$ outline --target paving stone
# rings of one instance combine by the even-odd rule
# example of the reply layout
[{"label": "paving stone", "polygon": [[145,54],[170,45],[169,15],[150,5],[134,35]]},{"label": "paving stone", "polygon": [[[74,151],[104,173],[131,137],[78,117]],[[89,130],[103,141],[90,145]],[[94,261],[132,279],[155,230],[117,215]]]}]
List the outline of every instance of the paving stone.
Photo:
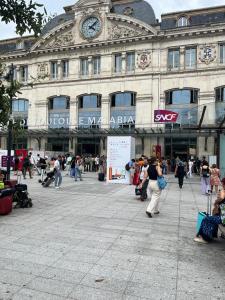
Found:
[{"label": "paving stone", "polygon": [[113,185],[97,182],[97,174],[84,174],[84,181],[75,183],[68,177],[63,177],[63,186],[61,190],[57,191],[52,187],[45,189],[40,198],[40,186],[36,180],[27,179],[30,194],[33,200],[34,205],[32,209],[14,210],[11,214],[0,219],[0,299],[46,299],[76,299],[119,300],[174,299],[179,300],[200,299],[225,300],[224,264],[225,258],[225,245],[224,240],[220,239],[206,245],[197,245],[193,240],[195,234],[197,211],[206,209],[206,197],[200,195],[199,190],[200,185],[199,178],[194,178],[190,181],[185,182],[184,189],[180,191],[177,184],[172,175],[168,177],[171,181],[167,188],[162,194],[160,204],[160,215],[155,216],[151,219],[147,218],[145,211],[149,201],[143,203],[135,199],[133,186]]},{"label": "paving stone", "polygon": [[49,279],[47,281],[45,278],[37,277],[29,283],[26,287],[29,289],[30,289],[47,293],[64,297],[66,297],[71,293],[74,286],[74,284],[67,283],[67,282]]}]

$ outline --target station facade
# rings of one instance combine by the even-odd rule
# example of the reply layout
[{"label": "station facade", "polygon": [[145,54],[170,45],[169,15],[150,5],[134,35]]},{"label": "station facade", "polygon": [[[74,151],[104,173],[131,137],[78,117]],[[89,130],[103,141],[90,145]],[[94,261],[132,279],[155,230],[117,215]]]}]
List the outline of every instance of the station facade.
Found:
[{"label": "station facade", "polygon": [[[156,148],[160,148],[161,155],[166,157],[215,155],[219,147],[218,132],[214,129],[219,128],[219,134],[223,133],[223,120],[225,112],[225,6],[170,13],[161,16],[161,23],[157,20],[150,4],[141,0],[104,0],[100,2],[96,0],[79,0],[73,6],[64,7],[64,13],[53,18],[44,28],[40,37],[31,36],[0,41],[0,61],[8,66],[14,65],[14,79],[24,84],[20,94],[12,103],[13,116],[21,118],[24,129],[23,137],[14,139],[14,148],[31,148],[35,150],[62,152],[70,152],[82,154],[106,154],[107,135],[133,135],[136,139],[136,155],[144,153],[148,155],[155,154]],[[6,134],[0,131],[0,148],[6,148]],[[169,117],[168,112],[177,113],[176,122],[162,120]]]}]

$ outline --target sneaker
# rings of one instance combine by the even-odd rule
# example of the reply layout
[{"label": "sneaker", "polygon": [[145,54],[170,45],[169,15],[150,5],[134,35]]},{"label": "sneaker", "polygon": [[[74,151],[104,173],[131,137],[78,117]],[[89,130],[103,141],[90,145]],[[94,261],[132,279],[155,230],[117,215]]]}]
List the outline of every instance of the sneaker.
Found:
[{"label": "sneaker", "polygon": [[194,240],[196,242],[200,243],[207,244],[208,242],[204,240],[205,239],[199,237],[195,237]]},{"label": "sneaker", "polygon": [[156,215],[160,214],[160,212],[158,211],[153,213]]},{"label": "sneaker", "polygon": [[147,216],[150,218],[152,218],[152,214],[147,211],[146,212]]},{"label": "sneaker", "polygon": [[59,189],[59,186],[56,186],[55,189]]}]

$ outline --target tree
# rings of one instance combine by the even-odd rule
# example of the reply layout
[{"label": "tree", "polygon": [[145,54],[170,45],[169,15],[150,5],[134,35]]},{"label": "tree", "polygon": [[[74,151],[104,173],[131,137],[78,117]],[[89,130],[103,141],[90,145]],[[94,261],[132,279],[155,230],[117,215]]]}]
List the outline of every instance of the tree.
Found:
[{"label": "tree", "polygon": [[[26,31],[33,32],[36,36],[41,33],[41,31],[46,19],[46,11],[42,4],[38,4],[32,0],[26,1],[28,0],[0,0],[0,20],[5,23],[14,22],[16,27],[16,33],[22,36]],[[11,111],[11,99],[17,95],[22,85],[12,79],[12,69],[10,74],[7,70],[4,65],[0,64],[0,122],[1,126],[5,126],[9,120],[10,115]],[[43,7],[43,11],[42,13],[37,10]]]},{"label": "tree", "polygon": [[[7,24],[10,22],[14,22],[16,26],[16,33],[22,36],[26,31],[31,32],[33,31],[35,35],[38,35],[41,31],[45,15],[47,14],[45,9],[42,4],[37,3],[32,0],[27,1],[25,0],[0,0],[0,17],[1,21]],[[43,13],[37,10],[43,7]]]}]

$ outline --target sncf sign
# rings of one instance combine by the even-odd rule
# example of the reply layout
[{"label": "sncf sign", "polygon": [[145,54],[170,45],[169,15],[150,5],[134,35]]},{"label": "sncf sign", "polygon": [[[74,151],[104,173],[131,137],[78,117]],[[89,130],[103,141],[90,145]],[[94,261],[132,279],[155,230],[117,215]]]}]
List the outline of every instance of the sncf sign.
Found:
[{"label": "sncf sign", "polygon": [[174,123],[176,122],[178,117],[178,113],[166,110],[155,110],[154,113],[154,122],[157,123]]}]

